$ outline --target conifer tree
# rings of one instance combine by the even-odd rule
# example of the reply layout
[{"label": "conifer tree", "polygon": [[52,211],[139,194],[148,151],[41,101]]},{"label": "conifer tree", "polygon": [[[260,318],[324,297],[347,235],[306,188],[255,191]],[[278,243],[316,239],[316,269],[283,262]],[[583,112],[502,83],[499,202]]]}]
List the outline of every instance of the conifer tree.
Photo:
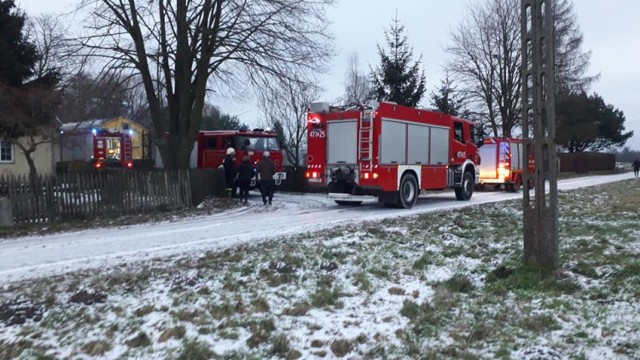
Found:
[{"label": "conifer tree", "polygon": [[374,97],[379,101],[391,101],[403,105],[413,107],[417,106],[423,97],[426,90],[426,82],[424,71],[420,69],[421,56],[417,61],[412,62],[413,52],[413,47],[409,45],[407,36],[405,34],[405,27],[400,22],[396,16],[390,29],[385,34],[388,50],[383,49],[378,43],[378,50],[380,57],[380,64],[376,69],[372,69],[371,74],[373,85]]},{"label": "conifer tree", "polygon": [[441,84],[437,90],[431,94],[432,106],[440,112],[454,116],[461,116],[462,108],[462,101],[458,95],[456,90],[447,72],[445,78],[441,80]]}]

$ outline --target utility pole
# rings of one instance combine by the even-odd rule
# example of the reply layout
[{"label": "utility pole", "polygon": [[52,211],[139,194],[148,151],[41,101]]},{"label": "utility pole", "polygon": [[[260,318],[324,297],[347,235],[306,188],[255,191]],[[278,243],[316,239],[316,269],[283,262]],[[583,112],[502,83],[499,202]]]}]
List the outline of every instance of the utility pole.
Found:
[{"label": "utility pole", "polygon": [[[554,0],[521,0],[522,70],[523,137],[525,142],[524,159],[528,162],[532,154],[535,160],[535,172],[531,173],[528,166],[524,167],[523,229],[524,233],[524,265],[532,265],[554,270],[558,264],[558,243],[557,220],[558,196],[557,182],[558,168],[555,139],[556,139],[554,61],[554,26],[553,22]],[[532,201],[529,190],[535,183],[535,196]]]}]

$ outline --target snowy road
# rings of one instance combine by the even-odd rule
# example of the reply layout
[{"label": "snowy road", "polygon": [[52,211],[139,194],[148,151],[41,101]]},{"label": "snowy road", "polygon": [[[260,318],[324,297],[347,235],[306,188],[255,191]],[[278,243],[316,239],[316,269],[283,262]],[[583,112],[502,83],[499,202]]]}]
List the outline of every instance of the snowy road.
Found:
[{"label": "snowy road", "polygon": [[[475,192],[471,202],[457,202],[452,191],[439,194],[424,194],[412,210],[387,209],[372,203],[353,208],[339,207],[321,195],[314,194],[302,195],[276,194],[273,207],[261,206],[258,196],[252,196],[252,205],[219,214],[176,222],[148,224],[118,228],[96,229],[51,235],[0,240],[0,284],[20,279],[57,274],[80,269],[97,268],[152,258],[221,249],[244,243],[254,242],[270,238],[317,231],[334,225],[399,216],[406,216],[443,209],[449,209],[519,198],[521,194],[506,193],[501,191]],[[613,175],[594,176],[563,180],[558,183],[561,191],[629,179],[633,174],[625,173]]]}]

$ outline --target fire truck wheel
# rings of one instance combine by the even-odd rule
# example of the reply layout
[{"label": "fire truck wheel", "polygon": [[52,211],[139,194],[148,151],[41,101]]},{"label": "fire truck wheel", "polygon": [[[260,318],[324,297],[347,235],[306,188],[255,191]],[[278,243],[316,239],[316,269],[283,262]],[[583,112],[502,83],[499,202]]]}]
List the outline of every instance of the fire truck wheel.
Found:
[{"label": "fire truck wheel", "polygon": [[398,194],[398,204],[400,208],[410,209],[416,202],[418,198],[418,187],[416,178],[410,174],[406,174],[402,177]]},{"label": "fire truck wheel", "polygon": [[464,201],[468,200],[472,197],[474,186],[474,182],[473,175],[468,171],[466,171],[463,176],[462,183],[462,187],[456,187],[455,192],[457,200]]},{"label": "fire truck wheel", "polygon": [[362,204],[362,201],[352,201],[336,200],[335,203],[341,206],[358,206]]}]

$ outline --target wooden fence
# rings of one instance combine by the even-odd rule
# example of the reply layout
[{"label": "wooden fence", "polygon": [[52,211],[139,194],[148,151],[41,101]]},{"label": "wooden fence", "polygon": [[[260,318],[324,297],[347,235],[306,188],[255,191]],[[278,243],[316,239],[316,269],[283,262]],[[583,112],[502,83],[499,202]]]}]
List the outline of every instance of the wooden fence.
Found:
[{"label": "wooden fence", "polygon": [[108,216],[132,214],[163,209],[192,206],[192,189],[189,170],[166,171],[133,171],[121,170],[110,172],[72,172],[49,176],[39,176],[32,178],[26,176],[10,177],[4,176],[0,177],[0,196],[8,197],[12,204],[14,224],[24,224],[49,223],[69,219],[84,219]]}]

